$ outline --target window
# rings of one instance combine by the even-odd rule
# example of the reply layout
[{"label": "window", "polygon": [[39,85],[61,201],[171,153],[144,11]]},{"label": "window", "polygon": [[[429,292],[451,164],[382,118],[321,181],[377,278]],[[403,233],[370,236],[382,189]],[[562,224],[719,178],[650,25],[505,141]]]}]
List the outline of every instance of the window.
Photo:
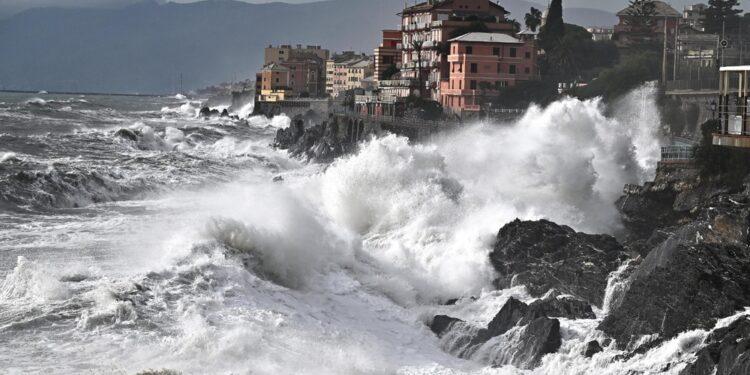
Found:
[{"label": "window", "polygon": [[473,47],[471,46],[467,46],[465,49],[465,54],[469,55],[473,54]]},{"label": "window", "polygon": [[526,53],[525,51],[525,57],[526,59],[530,59],[531,57],[531,53],[527,51]]},{"label": "window", "polygon": [[470,72],[473,73],[477,73],[478,71],[478,67],[476,63],[472,63],[470,66]]},{"label": "window", "polygon": [[280,82],[279,78],[276,78],[276,83],[279,83]]},{"label": "window", "polygon": [[512,74],[516,74],[516,65],[510,65],[509,69],[509,73]]},{"label": "window", "polygon": [[497,71],[498,75],[500,73],[502,73],[502,67],[500,63],[498,63],[497,66]]},{"label": "window", "polygon": [[510,48],[510,57],[513,58],[517,57],[517,48]]},{"label": "window", "polygon": [[493,49],[493,55],[496,56],[500,56],[500,48],[496,47],[494,48]]},{"label": "window", "polygon": [[477,88],[477,81],[473,80],[471,80],[470,83],[470,89],[472,90],[476,90]]},{"label": "window", "polygon": [[527,67],[525,69],[525,74],[530,74],[530,69],[531,68]]}]

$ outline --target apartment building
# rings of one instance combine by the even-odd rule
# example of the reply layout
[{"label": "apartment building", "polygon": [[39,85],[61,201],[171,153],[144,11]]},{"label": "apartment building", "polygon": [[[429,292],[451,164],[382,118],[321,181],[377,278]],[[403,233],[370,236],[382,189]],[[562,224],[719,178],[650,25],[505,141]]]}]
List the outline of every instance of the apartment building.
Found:
[{"label": "apartment building", "polygon": [[342,92],[363,87],[363,81],[374,74],[374,62],[372,57],[362,54],[356,54],[350,50],[339,55],[334,56],[326,62],[326,93],[332,97],[338,97]]},{"label": "apartment building", "polygon": [[374,53],[374,79],[376,84],[382,80],[388,80],[392,77],[385,77],[384,74],[391,66],[398,67],[401,63],[401,52],[398,48],[402,40],[402,32],[399,30],[383,30],[382,35],[382,42],[379,47],[375,48]]},{"label": "apartment building", "polygon": [[537,69],[537,55],[538,49],[533,39],[521,40],[506,34],[492,33],[470,33],[450,40],[450,53],[448,57],[449,69],[449,78],[441,83],[441,94],[440,101],[444,108],[454,113],[461,114],[468,112],[479,112],[482,104],[497,96],[500,89],[515,85],[520,81],[537,80],[539,76]]},{"label": "apartment building", "polygon": [[420,96],[440,100],[440,81],[448,79],[447,42],[463,30],[478,22],[483,23],[490,32],[511,34],[515,33],[513,26],[506,18],[507,12],[501,5],[489,0],[430,0],[405,8],[400,14],[402,18],[401,24],[402,40],[400,47],[402,55],[401,77],[420,81],[422,86],[419,91]]}]

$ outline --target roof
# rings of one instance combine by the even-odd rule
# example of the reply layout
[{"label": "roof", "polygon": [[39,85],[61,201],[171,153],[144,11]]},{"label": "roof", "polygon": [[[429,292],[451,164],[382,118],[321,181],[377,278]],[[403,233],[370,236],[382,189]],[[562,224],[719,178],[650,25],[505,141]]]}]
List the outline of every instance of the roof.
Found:
[{"label": "roof", "polygon": [[371,64],[370,59],[361,59],[363,60],[359,61],[353,63],[349,65],[349,67],[356,68],[366,68],[370,66]]},{"label": "roof", "polygon": [[750,65],[745,65],[747,66],[732,66],[722,67],[721,66],[720,71],[750,71]]},{"label": "roof", "polygon": [[527,28],[517,34],[520,35],[539,35],[539,31],[533,31]]},{"label": "roof", "polygon": [[287,67],[280,65],[276,63],[271,63],[265,66],[264,66],[262,70],[265,71],[289,71],[289,69]]},{"label": "roof", "polygon": [[[673,17],[680,18],[682,17],[682,13],[678,11],[665,2],[656,0],[658,1],[654,1],[655,9],[655,16],[662,17]],[[621,17],[630,15],[631,5],[617,13],[617,17]]]},{"label": "roof", "polygon": [[[453,0],[428,0],[428,1],[416,4],[410,7],[407,7],[401,12],[397,14],[399,15],[415,13],[428,12],[441,6],[446,5],[453,3]],[[489,2],[490,6],[500,10],[505,14],[511,14],[505,8],[498,4],[490,0]]]},{"label": "roof", "polygon": [[472,42],[497,43],[514,44],[522,44],[525,43],[511,36],[506,34],[496,33],[491,33],[475,32],[473,33],[469,33],[453,39],[449,40],[451,42],[457,41]]}]

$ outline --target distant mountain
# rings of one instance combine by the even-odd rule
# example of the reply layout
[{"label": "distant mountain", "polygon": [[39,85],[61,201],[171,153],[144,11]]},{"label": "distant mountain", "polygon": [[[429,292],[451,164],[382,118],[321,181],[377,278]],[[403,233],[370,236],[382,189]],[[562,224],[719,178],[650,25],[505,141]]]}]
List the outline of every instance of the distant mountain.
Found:
[{"label": "distant mountain", "polygon": [[[0,24],[0,88],[57,91],[61,90],[140,93],[171,93],[178,87],[179,75],[183,74],[185,89],[192,89],[223,81],[252,77],[262,64],[263,48],[269,44],[320,44],[332,50],[359,50],[370,53],[379,42],[381,28],[396,28],[400,22],[396,14],[404,5],[404,0],[336,0],[296,5],[279,3],[251,4],[229,0],[210,0],[187,4],[146,2],[118,9],[74,9],[48,8],[27,10]],[[604,25],[613,23],[611,14],[590,9],[566,9],[565,21],[586,25]],[[520,21],[531,6],[542,7],[538,4],[521,0],[503,0],[502,4]]]}]

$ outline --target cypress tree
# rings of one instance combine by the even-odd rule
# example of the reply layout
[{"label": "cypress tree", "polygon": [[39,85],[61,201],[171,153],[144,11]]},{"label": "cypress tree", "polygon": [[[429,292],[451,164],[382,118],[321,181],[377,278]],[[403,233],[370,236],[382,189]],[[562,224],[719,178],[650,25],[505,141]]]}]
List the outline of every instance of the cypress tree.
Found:
[{"label": "cypress tree", "polygon": [[549,7],[546,21],[543,27],[541,28],[539,37],[540,45],[545,51],[551,51],[558,44],[560,39],[564,36],[565,28],[563,18],[562,0],[552,0]]}]

